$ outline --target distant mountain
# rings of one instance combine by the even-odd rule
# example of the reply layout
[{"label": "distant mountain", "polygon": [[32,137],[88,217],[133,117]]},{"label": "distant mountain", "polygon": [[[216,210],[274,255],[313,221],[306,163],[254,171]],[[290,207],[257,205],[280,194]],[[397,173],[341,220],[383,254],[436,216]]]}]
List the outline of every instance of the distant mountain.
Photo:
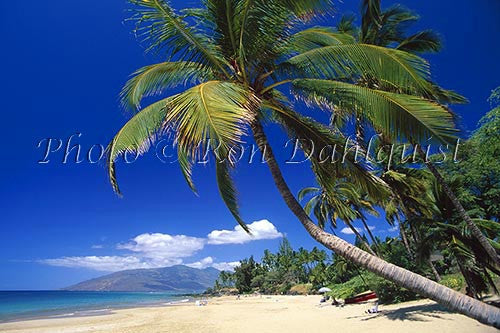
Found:
[{"label": "distant mountain", "polygon": [[198,292],[206,290],[208,287],[212,287],[220,272],[216,268],[196,269],[181,265],[155,269],[141,269],[121,271],[79,283],[63,289],[70,291],[110,291],[133,292]]}]

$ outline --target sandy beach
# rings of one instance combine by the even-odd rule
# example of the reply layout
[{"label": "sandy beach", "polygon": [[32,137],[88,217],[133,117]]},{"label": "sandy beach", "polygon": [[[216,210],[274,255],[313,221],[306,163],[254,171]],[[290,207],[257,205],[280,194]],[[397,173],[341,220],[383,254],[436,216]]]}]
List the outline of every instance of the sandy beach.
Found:
[{"label": "sandy beach", "polygon": [[107,315],[92,317],[44,319],[0,324],[0,332],[11,333],[78,333],[82,332],[103,333],[211,332],[253,332],[380,332],[389,333],[396,332],[436,332],[442,333],[473,332],[497,332],[495,328],[488,327],[462,315],[450,313],[432,301],[423,300],[388,306],[380,306],[381,313],[373,315],[365,314],[365,310],[370,308],[372,304],[351,305],[340,308],[329,306],[319,307],[319,296],[251,296],[237,300],[234,296],[210,299],[208,306],[198,307],[191,303],[187,305],[117,310]]}]

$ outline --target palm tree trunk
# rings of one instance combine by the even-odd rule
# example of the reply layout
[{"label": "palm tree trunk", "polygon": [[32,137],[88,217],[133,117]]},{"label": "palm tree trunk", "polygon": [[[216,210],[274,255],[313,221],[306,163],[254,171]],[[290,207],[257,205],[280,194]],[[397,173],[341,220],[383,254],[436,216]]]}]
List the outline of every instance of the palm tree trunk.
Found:
[{"label": "palm tree trunk", "polygon": [[483,248],[496,266],[500,268],[500,257],[495,250],[486,237],[472,220],[460,202],[432,162],[428,160],[426,155],[420,146],[417,146],[419,154],[424,161],[427,167],[434,176],[439,185],[440,185],[452,203],[459,215],[466,223],[472,234]]},{"label": "palm tree trunk", "polygon": [[378,256],[371,248],[370,246],[365,240],[355,227],[350,223],[346,223],[351,230],[363,245],[365,245],[365,246],[370,253],[375,256]]},{"label": "palm tree trunk", "polygon": [[284,179],[262,127],[260,122],[256,121],[251,125],[255,140],[267,160],[268,167],[278,190],[289,208],[299,220],[310,235],[317,241],[341,256],[394,283],[436,301],[451,310],[464,314],[485,324],[500,328],[500,310],[462,294],[412,272],[387,262],[362,250],[343,240],[326,232],[314,224],[290,190]]},{"label": "palm tree trunk", "polygon": [[433,263],[430,257],[428,259],[428,263],[432,271],[434,276],[435,276],[437,282],[441,281],[441,277]]},{"label": "palm tree trunk", "polygon": [[399,229],[400,235],[406,250],[408,254],[410,260],[414,260],[414,256],[409,244],[404,227],[399,216],[399,212],[396,216],[397,216],[397,221]]},{"label": "palm tree trunk", "polygon": [[361,218],[362,223],[374,245],[377,250],[378,253],[379,251],[379,244],[378,242],[371,231],[369,226],[367,224],[365,219],[363,218]]}]

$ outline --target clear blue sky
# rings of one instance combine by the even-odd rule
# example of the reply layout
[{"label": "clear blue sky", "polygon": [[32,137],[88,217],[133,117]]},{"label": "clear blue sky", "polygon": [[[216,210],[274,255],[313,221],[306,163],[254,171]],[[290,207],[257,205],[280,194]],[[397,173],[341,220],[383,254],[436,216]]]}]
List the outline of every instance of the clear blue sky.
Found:
[{"label": "clear blue sky", "polygon": [[[0,289],[49,289],[58,288],[104,273],[95,269],[53,266],[48,263],[81,266],[80,262],[123,265],[137,257],[147,263],[156,262],[159,252],[173,262],[194,263],[210,256],[215,263],[232,262],[253,254],[259,256],[265,248],[276,249],[279,242],[277,232],[287,235],[293,246],[310,248],[315,245],[282,202],[264,165],[243,165],[235,174],[241,197],[242,214],[247,222],[266,219],[276,227],[277,231],[264,224],[263,238],[275,238],[238,244],[214,244],[206,236],[214,230],[233,230],[235,223],[218,196],[212,168],[197,168],[194,175],[201,196],[195,197],[187,187],[176,165],[163,164],[150,155],[129,166],[120,165],[118,172],[125,197],[121,200],[112,192],[103,164],[61,164],[62,153],[55,154],[52,163],[45,165],[36,164],[44,154],[36,145],[41,139],[49,137],[65,139],[78,131],[84,154],[95,143],[106,144],[129,117],[118,106],[118,94],[128,75],[136,69],[160,60],[145,54],[131,33],[131,26],[122,22],[127,17],[125,0],[62,0],[40,1],[2,1],[0,9],[4,14],[0,23],[3,32],[1,93],[3,116],[1,123],[2,148],[0,182],[1,221],[0,262]],[[500,5],[499,0],[453,1],[400,0],[402,4],[416,11],[423,17],[417,28],[433,28],[444,37],[445,51],[430,57],[434,78],[443,86],[464,94],[472,103],[454,109],[462,116],[462,127],[470,131],[482,115],[490,109],[486,100],[493,88],[500,85],[499,59]],[[294,191],[313,183],[307,168],[284,166],[285,175]],[[385,236],[389,227],[384,221],[371,219],[375,234]],[[358,0],[338,4],[338,12],[358,12]],[[283,142],[283,138],[274,127],[268,130],[274,142]],[[179,248],[180,254],[167,253],[164,245],[170,242]],[[166,241],[156,254],[148,246]],[[137,235],[158,233],[163,235],[148,236],[132,241]],[[177,8],[184,2],[172,1]],[[394,1],[383,1],[385,7]],[[279,157],[286,159],[284,150]],[[237,238],[239,233],[229,233]]]}]

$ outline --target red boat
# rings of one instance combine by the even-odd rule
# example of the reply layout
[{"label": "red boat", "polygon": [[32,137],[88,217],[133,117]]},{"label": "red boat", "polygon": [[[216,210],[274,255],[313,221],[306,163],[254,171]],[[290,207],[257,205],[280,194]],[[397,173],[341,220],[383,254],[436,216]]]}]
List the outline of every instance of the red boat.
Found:
[{"label": "red boat", "polygon": [[378,297],[376,293],[371,291],[369,291],[356,295],[353,297],[346,299],[345,300],[345,304],[352,304],[361,303],[369,300],[378,298]]}]

